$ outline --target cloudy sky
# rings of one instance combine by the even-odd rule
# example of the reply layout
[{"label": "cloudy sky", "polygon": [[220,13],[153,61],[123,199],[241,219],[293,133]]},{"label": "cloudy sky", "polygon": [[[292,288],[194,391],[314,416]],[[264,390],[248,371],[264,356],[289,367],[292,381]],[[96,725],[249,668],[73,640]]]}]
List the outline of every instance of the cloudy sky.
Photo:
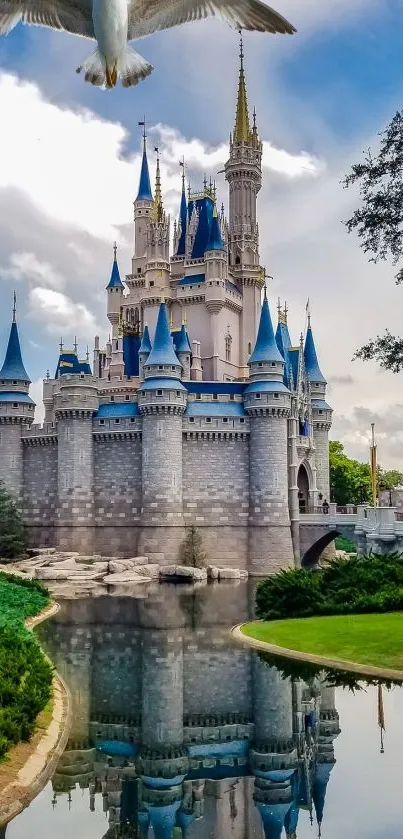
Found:
[{"label": "cloudy sky", "polygon": [[[151,147],[160,145],[165,205],[176,216],[180,185],[179,158],[185,156],[193,186],[201,184],[205,172],[214,177],[226,158],[228,135],[233,123],[238,64],[238,35],[221,23],[208,20],[142,40],[139,51],[156,67],[151,77],[132,90],[102,91],[91,86],[73,71],[91,50],[90,42],[60,33],[20,26],[0,42],[0,337],[4,347],[10,318],[13,287],[17,289],[20,326],[26,363],[34,383],[33,396],[40,401],[41,381],[48,367],[53,376],[61,335],[70,346],[76,333],[83,353],[97,332],[104,340],[107,334],[105,287],[109,277],[113,239],[118,239],[121,273],[129,271],[133,247],[132,206],[138,183],[140,142],[138,123],[146,113]],[[259,131],[264,143],[264,184],[258,199],[263,264],[274,279],[268,288],[274,311],[278,294],[288,302],[290,325],[295,343],[305,324],[305,303],[309,296],[321,366],[329,381],[329,399],[335,411],[332,436],[343,441],[349,454],[366,460],[370,422],[376,421],[381,463],[403,468],[403,415],[402,378],[350,360],[356,348],[388,326],[393,332],[403,332],[403,289],[395,287],[392,266],[368,264],[354,236],[349,236],[342,224],[354,204],[354,194],[341,188],[339,181],[366,148],[377,142],[377,134],[403,103],[401,93],[403,82],[403,0],[272,0],[299,31],[294,37],[248,34],[244,37],[249,105],[256,105]],[[219,199],[227,203],[226,183],[218,176]]]}]

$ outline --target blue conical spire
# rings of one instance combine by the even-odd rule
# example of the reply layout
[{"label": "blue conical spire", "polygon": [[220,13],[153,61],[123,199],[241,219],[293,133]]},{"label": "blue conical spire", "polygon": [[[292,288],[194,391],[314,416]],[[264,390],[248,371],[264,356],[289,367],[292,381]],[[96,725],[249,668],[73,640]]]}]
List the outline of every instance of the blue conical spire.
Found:
[{"label": "blue conical spire", "polygon": [[148,326],[146,323],[144,329],[140,346],[139,350],[139,354],[143,353],[148,355],[151,351],[151,343]]},{"label": "blue conical spire", "polygon": [[314,805],[317,821],[320,828],[322,823],[325,803],[327,786],[329,781],[330,775],[334,765],[334,761],[329,763],[317,764],[315,776],[312,791],[312,798]]},{"label": "blue conical spire", "polygon": [[181,328],[178,338],[176,342],[176,353],[191,353],[191,349],[187,332],[186,328],[183,322]]},{"label": "blue conical spire", "polygon": [[218,218],[215,205],[210,229],[209,238],[206,249],[206,251],[217,250],[224,250]]},{"label": "blue conical spire", "polygon": [[143,152],[139,184],[139,188],[136,200],[148,200],[153,201],[149,171],[146,147],[146,138],[144,133],[143,140]]},{"label": "blue conical spire", "polygon": [[30,380],[23,364],[19,336],[16,320],[16,297],[14,292],[14,298],[13,317],[5,359],[0,374],[0,379],[7,381],[21,381],[30,383]]},{"label": "blue conical spire", "polygon": [[167,308],[166,303],[161,303],[159,311],[154,339],[152,349],[147,360],[147,367],[150,365],[168,365],[180,367],[180,363],[176,355],[170,331]]},{"label": "blue conical spire", "polygon": [[187,218],[188,211],[186,198],[185,185],[185,173],[183,170],[182,179],[182,189],[180,209],[180,236],[177,251],[177,256],[185,256],[186,246]]},{"label": "blue conical spire", "polygon": [[319,365],[312,331],[310,321],[310,316],[308,316],[308,326],[305,343],[304,354],[305,365],[308,378],[311,382],[326,384],[326,380],[321,371]]},{"label": "blue conical spire", "polygon": [[275,338],[269,309],[266,291],[265,289],[265,294],[261,312],[259,327],[255,347],[253,352],[249,360],[248,364],[263,362],[285,362],[278,348]]},{"label": "blue conical spire", "polygon": [[115,288],[119,287],[124,288],[124,286],[120,278],[119,268],[117,261],[117,245],[115,241],[114,246],[114,257],[110,279],[108,284],[106,288],[108,289]]}]

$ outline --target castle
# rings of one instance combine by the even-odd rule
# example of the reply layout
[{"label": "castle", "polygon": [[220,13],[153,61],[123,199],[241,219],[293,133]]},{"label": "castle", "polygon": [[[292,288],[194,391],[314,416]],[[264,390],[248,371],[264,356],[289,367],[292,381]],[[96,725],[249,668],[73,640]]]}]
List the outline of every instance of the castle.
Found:
[{"label": "castle", "polygon": [[134,204],[134,253],[131,272],[121,281],[116,252],[106,293],[111,335],[104,350],[96,336],[93,364],[62,344],[54,378],[44,380],[43,395],[45,414],[43,428],[33,424],[35,406],[29,395],[30,382],[22,359],[15,310],[5,360],[0,373],[0,477],[18,497],[32,545],[53,545],[85,554],[122,555],[144,554],[168,562],[176,562],[189,525],[198,527],[207,557],[260,574],[299,563],[299,514],[329,501],[328,433],[333,412],[325,400],[326,382],[319,366],[310,320],[305,335],[293,346],[287,323],[287,307],[278,306],[278,324],[275,334],[265,288],[265,269],[260,265],[257,197],[262,181],[262,145],[254,116],[249,118],[242,46],[235,122],[224,172],[229,186],[229,215],[217,211],[215,185],[205,179],[201,192],[186,191],[184,163],[179,220],[173,224],[173,252],[170,256],[170,217],[164,212],[159,159],[152,193],[147,153],[145,125],[139,189]]}]

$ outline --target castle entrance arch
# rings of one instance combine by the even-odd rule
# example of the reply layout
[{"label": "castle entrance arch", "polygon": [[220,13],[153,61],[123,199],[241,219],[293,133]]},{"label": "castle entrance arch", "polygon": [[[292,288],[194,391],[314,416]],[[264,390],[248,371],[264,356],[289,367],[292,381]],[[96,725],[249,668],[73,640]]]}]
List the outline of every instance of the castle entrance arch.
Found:
[{"label": "castle entrance arch", "polygon": [[297,481],[298,489],[299,511],[301,513],[307,513],[309,508],[309,479],[307,471],[303,463],[299,468]]}]

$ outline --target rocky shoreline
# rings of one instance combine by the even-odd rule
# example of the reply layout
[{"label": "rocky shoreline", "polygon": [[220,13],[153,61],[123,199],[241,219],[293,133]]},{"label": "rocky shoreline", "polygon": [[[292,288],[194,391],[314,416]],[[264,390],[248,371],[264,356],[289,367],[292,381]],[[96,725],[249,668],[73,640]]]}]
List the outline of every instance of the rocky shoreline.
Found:
[{"label": "rocky shoreline", "polygon": [[239,582],[249,576],[247,571],[210,565],[205,568],[198,568],[182,565],[165,565],[163,554],[155,554],[151,557],[139,556],[124,559],[115,557],[83,556],[76,552],[60,552],[55,549],[43,548],[30,551],[30,556],[17,562],[0,565],[0,570],[28,578],[42,580],[54,595],[67,597],[84,596],[98,596],[109,593],[130,595],[146,584],[170,583],[197,586],[205,585],[209,582],[217,583],[226,581]]}]

